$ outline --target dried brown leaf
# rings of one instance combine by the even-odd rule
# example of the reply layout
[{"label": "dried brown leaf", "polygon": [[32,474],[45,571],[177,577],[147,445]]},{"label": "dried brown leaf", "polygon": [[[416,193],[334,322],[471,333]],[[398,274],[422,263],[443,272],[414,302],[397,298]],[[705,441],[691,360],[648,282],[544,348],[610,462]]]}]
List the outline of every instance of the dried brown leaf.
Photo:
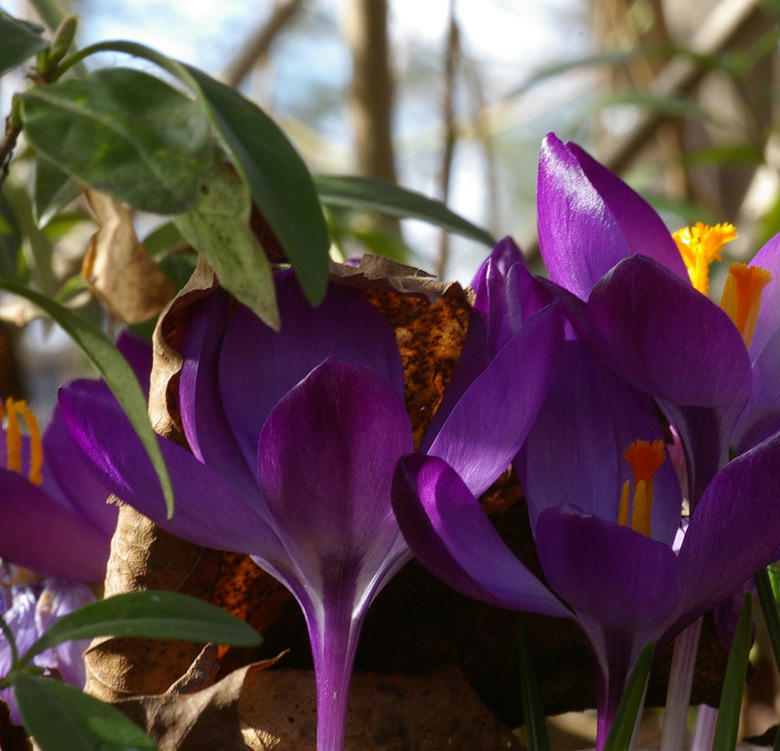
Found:
[{"label": "dried brown leaf", "polygon": [[[159,529],[146,518],[128,506],[122,506],[112,543],[106,578],[106,596],[143,589],[161,589],[181,592],[210,600],[219,572],[221,554],[181,540]],[[192,643],[139,639],[102,638],[95,640],[85,654],[87,677],[86,691],[103,700],[109,701],[130,695],[161,693],[186,671],[201,647]]]},{"label": "dried brown leaf", "polygon": [[247,676],[264,669],[275,663],[275,659],[250,665],[233,672],[217,683],[195,692],[177,693],[172,690],[161,695],[143,696],[116,701],[114,705],[145,730],[150,737],[157,742],[160,751],[245,751],[247,747],[242,736],[239,720],[239,698]]},{"label": "dried brown leaf", "polygon": [[395,332],[404,368],[406,406],[412,423],[415,446],[418,446],[443,396],[462,348],[468,326],[471,308],[465,293],[458,284],[447,286],[446,291],[432,302],[425,296],[388,290],[366,288],[363,293],[380,311],[390,324]]},{"label": "dried brown leaf", "polygon": [[[475,751],[504,751],[522,748],[518,740],[482,703],[457,668],[445,668],[431,675],[414,677],[393,675],[353,674],[346,731],[345,751]],[[238,705],[245,739],[252,751],[316,751],[316,706],[313,674],[307,671],[275,670],[248,674]]]},{"label": "dried brown leaf", "polygon": [[113,314],[126,323],[138,323],[151,319],[159,313],[174,294],[174,286],[170,280],[153,261],[135,233],[130,212],[125,206],[106,194],[84,187],[83,191],[100,225],[99,231],[93,236],[82,266],[82,275],[89,289]]}]

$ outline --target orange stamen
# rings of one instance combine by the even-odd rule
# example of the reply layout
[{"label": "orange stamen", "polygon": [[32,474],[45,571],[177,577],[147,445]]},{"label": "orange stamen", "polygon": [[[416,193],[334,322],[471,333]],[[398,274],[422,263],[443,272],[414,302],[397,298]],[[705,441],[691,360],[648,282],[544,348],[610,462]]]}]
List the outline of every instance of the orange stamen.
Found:
[{"label": "orange stamen", "polygon": [[695,225],[678,230],[673,236],[694,288],[706,296],[709,286],[709,267],[712,262],[721,260],[721,252],[724,245],[737,237],[734,225],[726,223],[709,226],[697,221]]},{"label": "orange stamen", "polygon": [[[653,477],[665,460],[666,454],[663,441],[655,440],[652,444],[648,441],[638,440],[632,443],[625,452],[624,457],[632,469],[634,489],[633,501],[631,511],[631,528],[647,537],[651,537],[651,520],[653,497]],[[628,508],[629,484],[627,480],[622,489],[619,516],[618,522],[628,527]]]},{"label": "orange stamen", "polygon": [[[43,461],[42,436],[36,418],[24,400],[16,401],[8,397],[5,407],[5,412],[7,416],[6,439],[7,457],[6,468],[21,474],[22,468],[22,436],[20,424],[20,416],[24,419],[30,438],[30,451],[28,477],[31,482],[37,485],[42,484],[42,477],[41,473]],[[2,419],[2,407],[0,407],[0,419]]]},{"label": "orange stamen", "polygon": [[9,397],[6,401],[7,425],[6,431],[7,455],[7,460],[6,465],[7,469],[18,473],[21,472],[22,458],[22,444],[18,413],[16,407],[16,402]]},{"label": "orange stamen", "polygon": [[760,307],[763,290],[772,279],[771,273],[767,270],[760,267],[749,266],[743,263],[735,263],[730,266],[721,301],[720,306],[728,315],[739,331],[746,347],[750,347]]}]

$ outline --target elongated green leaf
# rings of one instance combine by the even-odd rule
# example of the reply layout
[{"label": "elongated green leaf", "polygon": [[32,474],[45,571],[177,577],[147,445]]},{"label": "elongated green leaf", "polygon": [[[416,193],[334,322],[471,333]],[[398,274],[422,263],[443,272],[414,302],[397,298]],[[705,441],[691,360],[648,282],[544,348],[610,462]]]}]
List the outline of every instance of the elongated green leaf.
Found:
[{"label": "elongated green leaf", "polygon": [[650,644],[644,648],[635,665],[628,680],[605,745],[604,751],[624,751],[630,747],[631,740],[638,715],[644,702],[645,688],[649,674],[655,649],[654,645]]},{"label": "elongated green leaf", "polygon": [[366,209],[402,218],[412,218],[422,220],[481,243],[492,248],[495,244],[495,239],[485,230],[478,227],[450,210],[441,202],[427,197],[421,194],[386,182],[362,177],[335,175],[319,175],[314,178],[316,187],[322,202],[327,205]]},{"label": "elongated green leaf", "polygon": [[314,305],[321,301],[327,288],[329,239],[325,222],[310,173],[302,160],[281,130],[263,111],[236,91],[216,81],[197,69],[187,66],[188,71],[199,88],[199,93],[209,108],[212,119],[226,147],[235,160],[237,167],[249,184],[252,198],[275,234],[291,263],[307,299]]},{"label": "elongated green leaf", "polygon": [[21,113],[25,133],[38,152],[70,175],[139,209],[162,214],[181,212],[195,205],[203,174],[215,158],[208,120],[201,106],[161,80],[136,70],[114,68],[97,71],[82,79],[65,80],[43,87],[36,87],[21,96]]},{"label": "elongated green leaf", "polygon": [[48,46],[48,42],[41,36],[43,28],[37,25],[14,18],[0,10],[0,75],[15,67]]},{"label": "elongated green leaf", "polygon": [[33,216],[38,227],[45,227],[57,212],[80,195],[79,187],[73,179],[54,164],[46,159],[36,159],[33,207]]},{"label": "elongated green leaf", "polygon": [[272,328],[278,330],[280,323],[271,271],[264,252],[249,223],[251,203],[247,185],[229,165],[215,165],[202,187],[198,206],[187,213],[174,216],[173,221],[186,239],[214,268],[222,285],[249,307]]},{"label": "elongated green leaf", "polygon": [[740,712],[747,671],[748,658],[752,640],[753,627],[752,612],[752,593],[746,593],[744,599],[738,623],[729,654],[713,740],[713,748],[723,751],[733,751],[736,746],[738,733]]},{"label": "elongated green leaf", "polygon": [[639,107],[643,110],[668,116],[696,120],[715,121],[713,114],[688,98],[671,95],[659,95],[642,91],[619,91],[599,98],[590,103],[589,109],[596,111],[615,105],[630,105]]},{"label": "elongated green leaf", "polygon": [[550,751],[551,747],[546,725],[545,718],[538,681],[533,665],[533,661],[524,636],[521,629],[519,636],[519,654],[522,702],[528,746],[529,751]]},{"label": "elongated green leaf", "polygon": [[167,469],[157,440],[148,418],[146,400],[130,366],[113,344],[103,333],[54,301],[12,282],[0,279],[0,288],[25,298],[40,308],[61,326],[98,370],[124,410],[147,451],[155,469],[165,497],[169,516],[173,514],[173,491]]},{"label": "elongated green leaf", "polygon": [[118,595],[86,605],[55,622],[35,643],[22,658],[26,662],[48,648],[69,640],[91,638],[98,636],[137,637],[182,640],[204,643],[210,642],[238,646],[256,646],[262,643],[261,635],[248,624],[216,606],[197,598],[174,592],[147,590]]},{"label": "elongated green leaf", "polygon": [[35,740],[42,751],[156,751],[158,745],[146,736],[142,729],[118,710],[68,685],[53,680],[17,673],[13,678],[12,684],[25,727]]}]

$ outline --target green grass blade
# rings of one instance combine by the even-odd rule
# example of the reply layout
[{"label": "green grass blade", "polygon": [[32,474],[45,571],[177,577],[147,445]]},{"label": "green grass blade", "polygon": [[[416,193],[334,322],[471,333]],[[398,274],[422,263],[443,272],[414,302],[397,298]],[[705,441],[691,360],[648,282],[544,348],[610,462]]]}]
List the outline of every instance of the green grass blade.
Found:
[{"label": "green grass blade", "polygon": [[749,653],[752,641],[753,631],[752,606],[752,593],[746,593],[727,663],[713,743],[713,748],[723,751],[732,751],[736,748],[741,704],[745,684]]}]

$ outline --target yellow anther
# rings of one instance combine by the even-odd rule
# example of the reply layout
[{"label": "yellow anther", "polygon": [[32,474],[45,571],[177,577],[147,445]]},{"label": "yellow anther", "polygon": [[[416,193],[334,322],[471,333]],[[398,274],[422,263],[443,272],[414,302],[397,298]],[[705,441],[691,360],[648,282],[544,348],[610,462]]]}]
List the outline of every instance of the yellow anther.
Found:
[{"label": "yellow anther", "polygon": [[760,267],[748,266],[743,263],[735,263],[730,266],[721,301],[720,306],[727,314],[740,332],[746,347],[750,346],[760,308],[763,289],[772,279],[771,273],[767,270]]},{"label": "yellow anther", "polygon": [[[28,477],[31,482],[37,485],[42,483],[42,474],[43,454],[41,433],[36,418],[24,399],[18,401],[8,398],[5,404],[5,413],[7,417],[6,438],[7,461],[6,468],[20,474],[22,470],[22,436],[20,422],[20,416],[24,419],[29,435],[29,460]],[[0,419],[2,419],[2,407],[0,407]]]},{"label": "yellow anther", "polygon": [[678,230],[673,236],[694,288],[706,296],[709,286],[709,267],[712,262],[721,260],[721,252],[724,245],[736,238],[736,230],[733,224],[725,223],[709,226],[697,221],[695,225]]},{"label": "yellow anther", "polygon": [[630,493],[630,481],[626,480],[623,485],[619,504],[618,523],[621,526],[629,526]]},{"label": "yellow anther", "polygon": [[[651,521],[653,497],[653,477],[665,460],[666,454],[663,441],[655,440],[652,444],[648,441],[638,440],[632,443],[625,452],[624,457],[632,469],[634,490],[633,499],[631,506],[631,528],[647,537],[651,537]],[[619,510],[618,523],[628,527],[630,482],[626,481],[622,488]]]}]

